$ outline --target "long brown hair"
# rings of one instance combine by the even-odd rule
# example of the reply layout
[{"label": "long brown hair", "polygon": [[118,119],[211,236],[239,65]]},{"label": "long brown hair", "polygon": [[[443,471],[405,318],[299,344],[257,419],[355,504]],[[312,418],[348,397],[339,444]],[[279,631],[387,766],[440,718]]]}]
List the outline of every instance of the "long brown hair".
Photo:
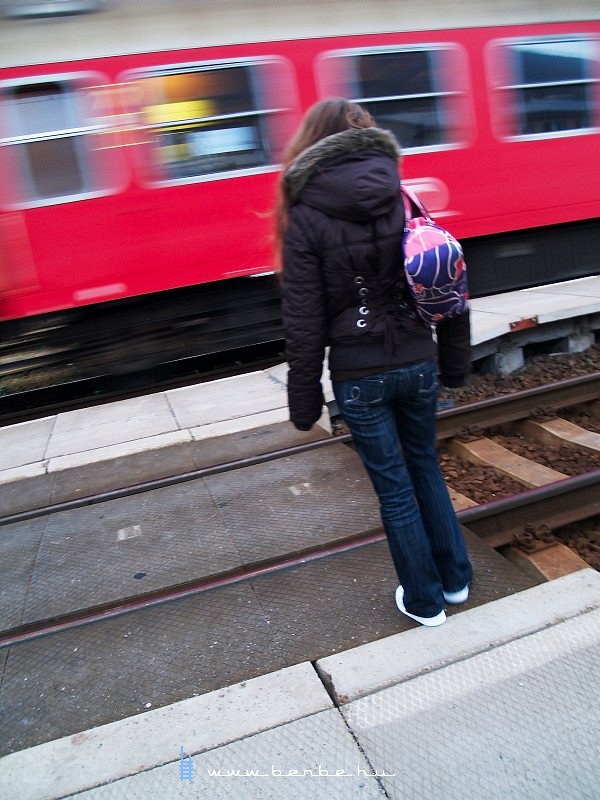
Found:
[{"label": "long brown hair", "polygon": [[357,104],[342,98],[327,98],[316,103],[308,109],[298,129],[286,147],[282,159],[283,168],[278,184],[275,211],[275,262],[277,267],[282,268],[282,250],[283,240],[288,221],[289,203],[285,175],[294,161],[303,151],[328,136],[353,128],[369,128],[375,126],[375,122],[370,113]]}]

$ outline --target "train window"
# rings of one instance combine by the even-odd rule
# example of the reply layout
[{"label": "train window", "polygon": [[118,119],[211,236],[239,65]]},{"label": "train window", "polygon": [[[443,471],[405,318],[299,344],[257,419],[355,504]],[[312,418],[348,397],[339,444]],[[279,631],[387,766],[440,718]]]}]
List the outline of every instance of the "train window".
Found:
[{"label": "train window", "polygon": [[50,202],[63,201],[106,191],[109,187],[107,182],[114,171],[107,170],[107,156],[101,153],[104,140],[101,135],[107,126],[107,122],[100,122],[93,110],[92,96],[79,80],[48,80],[41,82],[0,86],[0,104],[2,108],[1,143],[9,153],[3,159],[14,179],[11,183],[8,201],[12,204],[38,205]]},{"label": "train window", "polygon": [[13,135],[21,142],[16,145],[21,152],[22,161],[27,167],[31,195],[38,197],[50,197],[82,192],[83,180],[77,158],[77,142],[74,136],[56,136],[56,132],[70,130],[76,127],[73,111],[73,105],[69,100],[69,91],[56,82],[38,85],[15,87],[7,103],[9,116],[13,119]]},{"label": "train window", "polygon": [[375,51],[345,51],[327,54],[318,62],[317,71],[323,96],[344,96],[366,107],[376,119],[378,125],[393,132],[404,149],[445,147],[464,140],[467,135],[469,114],[466,105],[466,65],[461,50],[452,46],[441,45],[429,48],[422,46],[410,49],[387,49]]},{"label": "train window", "polygon": [[600,62],[597,40],[568,38],[563,40],[518,41],[497,43],[491,50],[491,62],[494,87],[499,95],[496,107],[499,132],[508,137],[556,134],[589,130],[598,124],[594,119],[594,97],[598,84]]},{"label": "train window", "polygon": [[8,18],[31,17],[46,17],[57,15],[79,14],[84,12],[99,11],[106,5],[105,0],[5,0],[0,0],[0,15]]},{"label": "train window", "polygon": [[159,73],[133,77],[139,97],[137,104],[146,141],[150,143],[151,180],[160,182],[183,180],[272,166],[277,162],[285,141],[292,129],[284,123],[292,109],[280,107],[275,98],[284,96],[288,101],[294,94],[286,74],[287,66],[274,60],[249,64],[232,63],[166,68]]}]

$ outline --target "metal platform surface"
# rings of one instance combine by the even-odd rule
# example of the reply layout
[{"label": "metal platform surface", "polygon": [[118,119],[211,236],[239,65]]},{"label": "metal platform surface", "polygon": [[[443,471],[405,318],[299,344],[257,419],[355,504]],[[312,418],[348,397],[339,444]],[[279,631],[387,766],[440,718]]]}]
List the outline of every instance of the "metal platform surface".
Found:
[{"label": "metal platform surface", "polygon": [[[381,541],[248,579],[124,615],[13,646],[0,652],[0,666],[4,658],[0,684],[0,755],[123,718],[295,664],[314,660],[415,627],[414,623],[398,614],[393,601],[397,580],[385,541]],[[472,608],[532,586],[534,581],[466,531],[475,575],[467,608]],[[460,614],[465,607],[448,612]],[[58,598],[64,604],[67,594]]]},{"label": "metal platform surface", "polygon": [[0,559],[13,566],[3,584],[0,606],[0,627],[47,619],[206,578],[250,568],[267,561],[300,553],[316,546],[344,542],[380,525],[377,501],[368,478],[355,453],[345,444],[334,444],[329,447],[180,484],[0,528]]}]

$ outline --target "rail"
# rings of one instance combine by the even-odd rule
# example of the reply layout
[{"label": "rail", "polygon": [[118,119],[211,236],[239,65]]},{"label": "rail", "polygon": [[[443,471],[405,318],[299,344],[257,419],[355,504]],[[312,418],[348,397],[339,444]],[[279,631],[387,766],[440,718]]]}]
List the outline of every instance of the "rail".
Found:
[{"label": "rail", "polygon": [[[0,649],[63,631],[84,626],[247,580],[260,575],[272,574],[291,567],[376,544],[386,537],[381,527],[344,537],[336,542],[309,547],[210,576],[53,617],[19,625],[0,631]],[[543,526],[553,529],[600,514],[600,469],[589,473],[568,478],[500,500],[482,504],[457,512],[458,522],[494,548],[511,543],[522,531]],[[543,403],[544,408],[559,408],[597,398],[600,374],[557,383],[544,387],[440,412],[439,439],[444,440],[451,430],[461,431],[474,413],[487,425],[523,418]],[[116,490],[6,516],[0,519],[0,526],[128,496],[254,465],[336,444],[351,442],[351,435],[346,435],[316,441],[131,486]]]},{"label": "rail", "polygon": [[[525,418],[539,407],[557,409],[598,399],[600,392],[600,372],[479,402],[441,411],[437,417],[437,441],[443,441],[472,426],[490,427],[503,423]],[[16,523],[126,497],[272,461],[328,446],[350,442],[352,438],[350,434],[319,440],[233,461],[135,484],[117,489],[0,517],[0,526]]]}]

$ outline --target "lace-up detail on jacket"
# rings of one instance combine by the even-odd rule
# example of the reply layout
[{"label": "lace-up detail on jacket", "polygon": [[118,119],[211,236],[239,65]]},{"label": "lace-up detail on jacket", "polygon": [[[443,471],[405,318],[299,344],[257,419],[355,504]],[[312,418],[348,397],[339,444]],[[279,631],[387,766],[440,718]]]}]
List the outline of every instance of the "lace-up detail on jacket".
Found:
[{"label": "lace-up detail on jacket", "polygon": [[357,328],[366,329],[370,326],[366,318],[371,314],[373,322],[377,319],[383,322],[384,349],[387,354],[394,355],[401,343],[400,331],[413,327],[417,316],[411,303],[402,268],[402,252],[400,248],[397,257],[397,262],[391,272],[385,270],[386,255],[380,247],[377,230],[377,222],[373,221],[371,228],[372,257],[365,260],[363,274],[354,276],[354,285],[356,289],[359,303],[356,324]]}]

